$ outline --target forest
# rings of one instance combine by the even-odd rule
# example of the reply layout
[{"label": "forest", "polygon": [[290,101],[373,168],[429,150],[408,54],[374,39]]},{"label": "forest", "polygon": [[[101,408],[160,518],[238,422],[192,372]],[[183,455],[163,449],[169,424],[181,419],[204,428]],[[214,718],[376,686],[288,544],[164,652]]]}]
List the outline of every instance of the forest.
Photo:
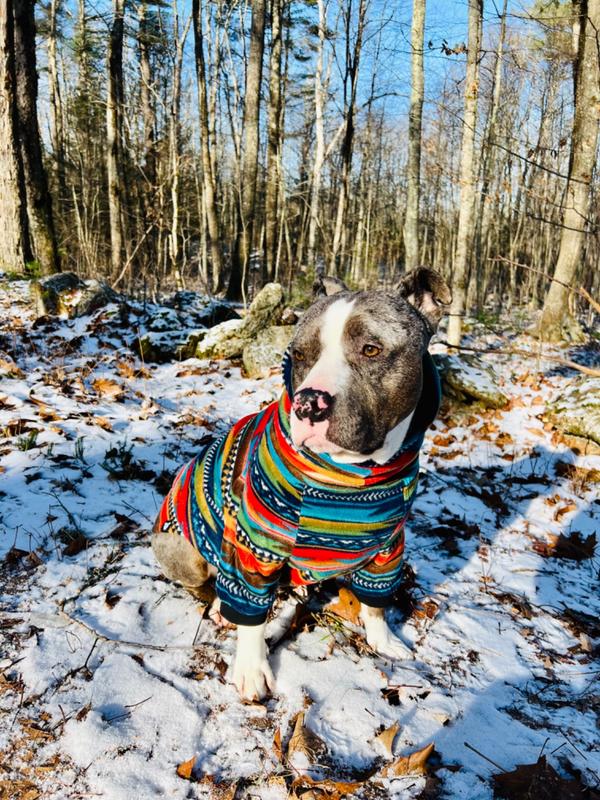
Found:
[{"label": "forest", "polygon": [[600,0],[0,0],[0,800],[346,800],[598,800],[600,796],[600,502],[600,176],[597,168],[600,113]]},{"label": "forest", "polygon": [[448,21],[449,4],[432,4],[426,36],[425,1],[406,4],[376,0],[282,0],[274,2],[141,1],[88,2],[11,0],[3,5],[2,32],[2,214],[5,224],[2,260],[5,269],[45,274],[63,270],[107,280],[114,288],[153,294],[167,287],[197,287],[241,301],[270,279],[301,288],[316,274],[338,275],[357,287],[389,286],[416,264],[434,266],[452,279],[454,297],[449,336],[457,344],[464,312],[518,305],[544,310],[543,335],[560,339],[568,315],[587,305],[577,291],[598,292],[598,218],[596,162],[599,92],[596,1],[541,0],[528,4],[473,1],[462,5],[463,22]]}]

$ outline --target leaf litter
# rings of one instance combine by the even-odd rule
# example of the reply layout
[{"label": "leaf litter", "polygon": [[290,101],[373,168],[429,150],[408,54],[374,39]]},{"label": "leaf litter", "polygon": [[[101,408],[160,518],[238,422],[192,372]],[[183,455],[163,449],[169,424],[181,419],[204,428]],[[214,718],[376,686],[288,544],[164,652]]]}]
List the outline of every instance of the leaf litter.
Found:
[{"label": "leaf litter", "polygon": [[[179,465],[196,453],[204,438],[274,399],[281,388],[277,373],[262,381],[242,379],[239,365],[195,360],[169,364],[143,364],[133,353],[134,342],[163,307],[129,302],[127,311],[112,306],[81,320],[34,321],[25,301],[26,284],[0,282],[0,375],[0,586],[0,797],[55,800],[98,794],[117,800],[143,796],[257,798],[464,798],[531,797],[532,781],[541,799],[556,786],[591,798],[600,774],[597,659],[600,644],[597,553],[599,457],[581,454],[540,419],[545,406],[569,380],[569,372],[537,364],[516,378],[510,358],[489,357],[512,400],[504,410],[442,414],[427,437],[419,493],[407,531],[405,579],[389,621],[414,650],[414,661],[393,663],[366,648],[358,614],[360,603],[345,589],[338,598],[326,586],[300,600],[281,590],[276,619],[268,624],[278,693],[261,705],[243,706],[224,676],[233,654],[235,633],[216,629],[189,595],[162,578],[148,547],[149,532],[160,501]],[[490,346],[494,336],[475,329],[471,339]],[[193,313],[181,312],[181,328],[193,328]],[[503,766],[493,766],[464,743]]]}]

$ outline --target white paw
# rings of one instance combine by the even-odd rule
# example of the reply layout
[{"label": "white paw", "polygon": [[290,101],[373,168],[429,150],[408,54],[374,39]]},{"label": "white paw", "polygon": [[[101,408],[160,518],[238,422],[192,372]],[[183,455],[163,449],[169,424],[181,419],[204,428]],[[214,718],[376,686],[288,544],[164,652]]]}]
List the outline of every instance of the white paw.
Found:
[{"label": "white paw", "polygon": [[379,655],[394,660],[400,660],[413,659],[414,657],[410,649],[397,637],[388,631],[383,635],[376,635],[369,637],[367,634],[367,642]]},{"label": "white paw", "polygon": [[273,674],[266,658],[263,659],[257,663],[248,663],[242,656],[235,659],[231,673],[231,679],[238,691],[242,699],[249,701],[260,700],[264,698],[269,692],[274,690],[275,686],[275,682]]},{"label": "white paw", "polygon": [[210,607],[208,614],[209,619],[219,628],[234,628],[235,626],[223,617],[220,612],[221,602],[219,598],[215,598]]}]

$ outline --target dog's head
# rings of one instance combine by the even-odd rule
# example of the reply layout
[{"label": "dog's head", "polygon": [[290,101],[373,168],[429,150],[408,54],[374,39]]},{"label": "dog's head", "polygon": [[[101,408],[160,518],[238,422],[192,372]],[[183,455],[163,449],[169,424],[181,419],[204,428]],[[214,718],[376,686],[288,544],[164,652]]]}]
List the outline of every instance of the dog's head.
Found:
[{"label": "dog's head", "polygon": [[394,292],[352,292],[341,282],[328,277],[315,284],[319,297],[303,316],[298,324],[291,346],[291,381],[292,389],[291,432],[294,445],[330,455],[336,461],[352,463],[373,459],[382,463],[394,454],[398,434],[404,435],[421,394],[423,381],[422,366],[424,353],[447,304],[451,301],[451,293],[443,278],[433,270],[418,268],[405,276]]}]

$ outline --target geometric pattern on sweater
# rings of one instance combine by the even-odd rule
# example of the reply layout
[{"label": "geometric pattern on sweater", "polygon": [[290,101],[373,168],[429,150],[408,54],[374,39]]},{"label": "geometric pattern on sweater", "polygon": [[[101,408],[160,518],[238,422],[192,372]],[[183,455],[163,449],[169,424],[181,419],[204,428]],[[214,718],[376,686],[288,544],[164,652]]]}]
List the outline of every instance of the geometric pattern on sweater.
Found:
[{"label": "geometric pattern on sweater", "polygon": [[413,501],[418,478],[418,455],[425,431],[435,415],[440,398],[439,381],[429,354],[424,359],[424,385],[421,399],[402,447],[387,464],[338,464],[327,455],[293,447],[290,432],[290,411],[289,366],[284,363],[285,389],[280,398],[256,414],[245,417],[181,468],[154,524],[156,531],[168,531],[184,536],[217,571],[216,586],[223,616],[232,622],[245,625],[260,624],[266,619],[278,581],[284,579],[299,586],[346,574],[357,597],[371,606],[387,606],[400,583],[404,540],[404,524]]}]

